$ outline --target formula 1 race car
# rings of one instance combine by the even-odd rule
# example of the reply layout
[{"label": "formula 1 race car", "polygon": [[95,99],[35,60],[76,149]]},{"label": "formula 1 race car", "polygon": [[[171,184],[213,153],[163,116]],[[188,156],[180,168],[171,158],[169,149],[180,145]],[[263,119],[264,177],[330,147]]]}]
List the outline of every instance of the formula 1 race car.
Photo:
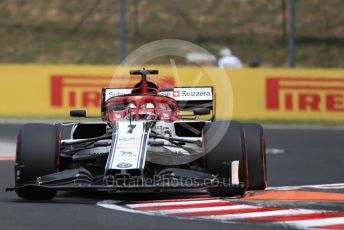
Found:
[{"label": "formula 1 race car", "polygon": [[[211,196],[227,197],[241,195],[247,190],[264,190],[267,182],[264,131],[261,125],[252,123],[245,124],[235,121],[215,119],[214,87],[184,87],[162,88],[147,80],[147,75],[158,75],[158,70],[132,70],[130,75],[141,75],[141,80],[132,88],[102,88],[101,115],[102,122],[75,122],[51,124],[32,123],[24,125],[19,132],[17,143],[15,171],[15,186],[7,190],[14,190],[19,197],[27,199],[52,199],[59,190],[90,190],[114,192],[121,190],[139,190],[151,189],[159,191],[167,189],[205,188]],[[86,117],[86,110],[73,110],[69,113],[73,117]]]}]

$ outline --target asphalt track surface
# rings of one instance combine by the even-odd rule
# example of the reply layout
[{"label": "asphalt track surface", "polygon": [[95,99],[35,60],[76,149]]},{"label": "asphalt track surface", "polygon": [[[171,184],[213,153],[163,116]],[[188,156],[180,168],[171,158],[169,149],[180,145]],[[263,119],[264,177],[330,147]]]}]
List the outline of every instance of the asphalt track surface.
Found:
[{"label": "asphalt track surface", "polygon": [[[64,192],[59,194],[54,200],[46,202],[29,202],[18,198],[14,192],[5,192],[5,188],[13,184],[13,161],[0,161],[0,229],[59,229],[131,229],[191,229],[281,229],[280,225],[273,225],[242,223],[226,223],[210,220],[180,219],[166,216],[145,215],[107,209],[96,205],[96,203],[106,200],[122,201],[167,199],[177,196],[184,196],[183,192],[169,192],[162,194],[145,193],[141,194],[112,194]],[[275,128],[266,130],[268,148],[283,149],[285,153],[267,154],[269,186],[293,186],[317,184],[344,183],[344,130],[318,129],[293,129]],[[254,201],[260,205],[271,205],[287,207],[308,208],[344,212],[344,200],[338,201],[284,201],[270,200]],[[0,124],[0,140],[14,143],[20,125],[6,124]],[[0,148],[0,155],[13,155],[13,152],[3,152]],[[343,189],[337,189],[336,193],[344,193]]]}]

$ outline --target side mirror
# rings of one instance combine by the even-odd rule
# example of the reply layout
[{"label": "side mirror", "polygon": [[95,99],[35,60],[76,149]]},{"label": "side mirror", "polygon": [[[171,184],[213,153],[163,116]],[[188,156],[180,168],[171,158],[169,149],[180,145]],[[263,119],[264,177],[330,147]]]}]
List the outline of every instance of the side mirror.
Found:
[{"label": "side mirror", "polygon": [[70,117],[86,117],[86,110],[71,110],[70,113]]},{"label": "side mirror", "polygon": [[211,112],[212,111],[208,108],[194,108],[193,111],[194,115],[209,115]]}]

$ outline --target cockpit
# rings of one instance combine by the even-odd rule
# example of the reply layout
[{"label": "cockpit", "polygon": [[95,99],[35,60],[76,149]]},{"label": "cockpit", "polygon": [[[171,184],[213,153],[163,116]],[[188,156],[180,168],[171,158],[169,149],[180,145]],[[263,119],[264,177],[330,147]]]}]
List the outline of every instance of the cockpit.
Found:
[{"label": "cockpit", "polygon": [[134,94],[111,98],[107,103],[107,107],[108,121],[112,122],[116,121],[125,120],[131,120],[135,121],[144,120],[163,120],[169,122],[173,121],[177,119],[177,107],[176,103],[173,99],[158,95],[135,95]]}]

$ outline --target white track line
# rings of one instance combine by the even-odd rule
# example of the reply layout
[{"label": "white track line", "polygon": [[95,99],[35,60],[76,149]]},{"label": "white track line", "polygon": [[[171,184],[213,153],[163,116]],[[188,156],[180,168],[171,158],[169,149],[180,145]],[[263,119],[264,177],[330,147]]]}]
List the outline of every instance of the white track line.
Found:
[{"label": "white track line", "polygon": [[267,211],[257,212],[251,212],[239,214],[218,215],[214,215],[202,217],[200,218],[209,219],[228,220],[236,220],[248,218],[262,217],[277,216],[291,215],[304,214],[311,214],[320,213],[324,211],[313,210],[303,209],[288,209],[286,210]]},{"label": "white track line", "polygon": [[335,217],[331,218],[323,218],[308,220],[287,221],[283,222],[274,222],[277,224],[286,224],[297,227],[308,228],[312,227],[323,226],[325,227],[329,225],[344,224],[344,217]]},{"label": "white track line", "polygon": [[148,215],[153,215],[155,214],[147,212],[139,211],[134,209],[126,208],[125,207],[114,204],[108,203],[98,202],[97,205],[102,207],[105,208],[114,210],[119,211],[133,213],[143,214]]},{"label": "white track line", "polygon": [[289,186],[271,187],[267,187],[267,190],[296,190],[304,188],[308,188],[323,189],[344,189],[344,183],[335,183],[331,184],[327,184],[309,185],[293,186]]},{"label": "white track line", "polygon": [[[198,204],[202,204],[218,202],[223,202],[226,200],[214,199],[208,199],[206,200],[199,200],[185,201],[181,201],[163,202],[159,202],[145,203],[129,204],[125,205],[130,208],[136,208],[153,207],[157,207],[171,205],[179,205]],[[228,203],[230,203],[229,201]]]},{"label": "white track line", "polygon": [[219,206],[211,207],[193,208],[175,209],[157,210],[153,210],[148,212],[170,215],[176,214],[187,213],[193,212],[212,211],[231,210],[241,209],[254,208],[257,206],[247,205],[229,205],[227,206]]},{"label": "white track line", "polygon": [[266,150],[266,154],[270,154],[274,155],[278,154],[282,154],[286,153],[286,150],[285,149],[273,148],[267,148]]}]

